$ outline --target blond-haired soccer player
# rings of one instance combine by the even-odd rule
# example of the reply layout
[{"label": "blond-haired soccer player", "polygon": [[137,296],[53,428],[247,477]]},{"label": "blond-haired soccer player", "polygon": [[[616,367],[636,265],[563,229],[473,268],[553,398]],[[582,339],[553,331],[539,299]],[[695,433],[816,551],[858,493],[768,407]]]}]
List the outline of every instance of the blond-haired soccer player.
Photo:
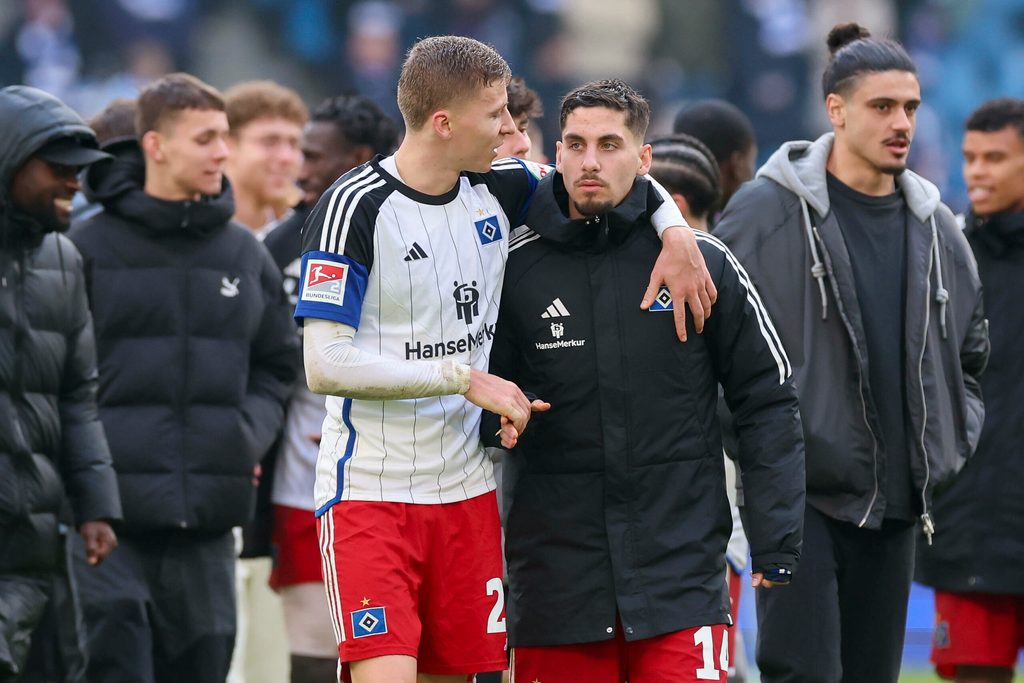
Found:
[{"label": "blond-haired soccer player", "polygon": [[[519,226],[535,186],[548,169],[516,159],[495,160],[497,149],[515,127],[507,107],[508,64],[491,48],[469,38],[446,36],[424,39],[411,48],[398,83],[398,100],[408,133],[396,153],[359,166],[338,180],[321,198],[303,230],[303,263],[296,317],[304,322],[304,349],[308,383],[315,392],[330,394],[318,465],[315,492],[325,578],[344,674],[359,683],[464,680],[474,672],[503,669],[506,661],[499,530],[492,471],[477,434],[483,409],[502,415],[505,445],[514,444],[533,411],[547,406],[529,399],[513,384],[486,372],[511,228]],[[671,284],[689,301],[699,327],[714,290],[690,230],[665,231]],[[661,201],[652,218],[660,228],[684,224],[672,202]],[[657,269],[645,297],[652,300],[663,274]]]}]

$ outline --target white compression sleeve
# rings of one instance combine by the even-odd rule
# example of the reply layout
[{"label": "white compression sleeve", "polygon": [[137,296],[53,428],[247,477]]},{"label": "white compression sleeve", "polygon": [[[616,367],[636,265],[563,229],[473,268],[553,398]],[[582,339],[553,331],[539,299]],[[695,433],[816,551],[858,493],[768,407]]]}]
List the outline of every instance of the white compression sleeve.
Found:
[{"label": "white compression sleeve", "polygon": [[645,175],[644,178],[651,182],[664,201],[662,205],[652,214],[651,221],[660,238],[665,229],[675,226],[684,226],[689,227],[672,197],[662,185],[649,175]]},{"label": "white compression sleeve", "polygon": [[309,388],[317,393],[369,400],[393,400],[465,393],[469,388],[471,367],[452,360],[426,361],[415,361],[384,358],[357,348],[352,344],[356,329],[351,326],[327,320],[307,318],[304,322],[303,336],[305,369]]}]

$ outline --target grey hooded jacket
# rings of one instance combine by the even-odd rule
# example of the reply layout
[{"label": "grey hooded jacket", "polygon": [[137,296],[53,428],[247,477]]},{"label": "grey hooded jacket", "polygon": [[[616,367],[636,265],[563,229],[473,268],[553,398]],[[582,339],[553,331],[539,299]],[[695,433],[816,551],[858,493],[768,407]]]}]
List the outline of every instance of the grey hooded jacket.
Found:
[{"label": "grey hooded jacket", "polygon": [[[815,140],[785,143],[730,201],[715,231],[741,261],[761,293],[793,365],[805,436],[808,504],[833,518],[877,530],[885,514],[886,457],[879,436],[881,427],[868,382],[866,340],[849,255],[827,192],[826,165],[834,141],[831,132]],[[941,203],[936,186],[907,170],[895,178],[908,206],[905,340],[908,431],[913,438],[910,453],[912,479],[919,497],[922,526],[929,539],[935,528],[930,512],[933,491],[949,482],[977,446],[984,414],[978,379],[987,359],[989,344],[977,268],[969,246],[949,209]]]}]

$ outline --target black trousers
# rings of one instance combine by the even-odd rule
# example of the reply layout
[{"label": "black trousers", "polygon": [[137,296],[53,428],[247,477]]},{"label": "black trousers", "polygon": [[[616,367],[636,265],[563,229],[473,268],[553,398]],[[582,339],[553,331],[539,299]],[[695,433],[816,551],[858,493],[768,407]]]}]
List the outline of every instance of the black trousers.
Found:
[{"label": "black trousers", "polygon": [[223,683],[227,677],[235,638],[234,540],[230,531],[214,535],[179,532],[152,533],[142,537],[121,535],[117,549],[98,567],[87,567],[81,547],[74,556],[88,638],[88,683],[116,683],[126,681],[138,683]]},{"label": "black trousers", "polygon": [[790,585],[757,591],[758,636],[757,641],[757,661],[764,683],[897,683],[904,640],[908,597],[913,573],[915,530],[914,522],[885,520],[881,530],[865,529],[829,518],[810,507],[806,508],[803,545],[799,566]]}]

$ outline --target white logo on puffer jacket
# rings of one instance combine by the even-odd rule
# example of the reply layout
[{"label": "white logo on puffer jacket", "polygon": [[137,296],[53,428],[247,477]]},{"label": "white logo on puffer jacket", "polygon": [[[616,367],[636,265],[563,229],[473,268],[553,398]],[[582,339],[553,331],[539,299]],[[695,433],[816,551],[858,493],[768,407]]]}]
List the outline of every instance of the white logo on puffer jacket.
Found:
[{"label": "white logo on puffer jacket", "polygon": [[241,279],[237,277],[230,281],[227,276],[223,276],[221,283],[220,292],[224,297],[231,298],[238,296],[239,292],[238,285]]}]

